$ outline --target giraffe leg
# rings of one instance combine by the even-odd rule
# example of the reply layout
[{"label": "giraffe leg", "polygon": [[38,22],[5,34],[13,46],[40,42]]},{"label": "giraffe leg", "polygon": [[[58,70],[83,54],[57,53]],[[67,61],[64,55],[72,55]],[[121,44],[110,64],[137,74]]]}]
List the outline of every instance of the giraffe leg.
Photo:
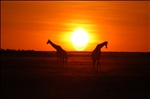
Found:
[{"label": "giraffe leg", "polygon": [[65,56],[64,61],[64,66],[67,70],[67,58]]},{"label": "giraffe leg", "polygon": [[60,56],[59,61],[59,67],[61,67],[62,63],[62,58]]},{"label": "giraffe leg", "polygon": [[61,59],[60,57],[59,63],[59,67],[61,67]]},{"label": "giraffe leg", "polygon": [[95,64],[96,60],[93,60],[92,72],[95,68]]},{"label": "giraffe leg", "polygon": [[100,61],[98,59],[97,64],[97,70],[99,71],[100,70],[101,71]]},{"label": "giraffe leg", "polygon": [[57,68],[59,65],[59,57],[57,57]]},{"label": "giraffe leg", "polygon": [[64,65],[63,64],[63,60],[64,59],[60,58],[60,66]]},{"label": "giraffe leg", "polygon": [[65,64],[67,68],[67,58],[65,58]]},{"label": "giraffe leg", "polygon": [[97,72],[98,70],[98,61],[97,59],[96,70]]},{"label": "giraffe leg", "polygon": [[62,58],[62,64],[64,67],[64,58]]}]

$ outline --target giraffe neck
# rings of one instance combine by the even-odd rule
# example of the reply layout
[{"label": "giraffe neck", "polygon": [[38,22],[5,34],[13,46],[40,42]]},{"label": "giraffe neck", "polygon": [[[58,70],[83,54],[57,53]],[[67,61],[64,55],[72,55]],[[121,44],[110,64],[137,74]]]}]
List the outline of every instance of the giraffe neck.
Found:
[{"label": "giraffe neck", "polygon": [[105,45],[106,44],[102,43],[100,48],[104,47]]},{"label": "giraffe neck", "polygon": [[55,44],[52,42],[50,42],[50,45],[57,50],[58,50],[59,46]]},{"label": "giraffe neck", "polygon": [[101,51],[101,49],[105,44],[103,42],[102,44],[98,44],[96,48],[96,50]]}]

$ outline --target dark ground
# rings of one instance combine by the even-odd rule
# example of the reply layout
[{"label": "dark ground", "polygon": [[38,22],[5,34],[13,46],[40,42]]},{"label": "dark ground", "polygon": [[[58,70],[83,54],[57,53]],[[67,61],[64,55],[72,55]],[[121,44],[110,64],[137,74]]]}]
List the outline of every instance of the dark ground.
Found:
[{"label": "dark ground", "polygon": [[1,57],[1,99],[150,99],[150,57],[150,53],[103,53],[102,55],[101,64],[102,68],[102,72],[91,72],[91,63],[90,52],[85,53],[81,53],[70,52],[68,59],[68,66],[64,68],[56,66],[55,55],[48,53],[49,57],[41,53],[35,57],[30,52],[30,55],[23,56],[19,54],[15,56],[11,54],[12,55],[6,55],[6,54]]}]

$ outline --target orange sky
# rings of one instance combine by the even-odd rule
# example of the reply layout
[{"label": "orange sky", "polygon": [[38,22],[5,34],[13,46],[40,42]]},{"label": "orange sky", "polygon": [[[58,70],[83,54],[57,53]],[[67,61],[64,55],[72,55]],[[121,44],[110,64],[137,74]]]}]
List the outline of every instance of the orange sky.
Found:
[{"label": "orange sky", "polygon": [[85,51],[92,51],[98,43],[105,41],[109,41],[108,49],[102,48],[102,51],[123,51],[150,52],[150,43],[149,39],[150,37],[149,26],[150,22],[149,17],[150,12],[149,9],[150,2],[148,1],[93,1],[95,2],[90,1],[86,2],[87,1],[78,1],[80,2],[74,1],[70,2],[58,1],[19,1],[21,2],[15,1],[1,1],[1,48],[8,49],[28,49],[42,51],[52,51],[56,50],[51,47],[51,46],[46,44],[47,40],[50,39],[55,43],[62,46],[62,48],[68,51],[73,51],[75,50],[71,42],[70,37],[73,31],[78,27],[82,27],[89,33],[90,39]]}]

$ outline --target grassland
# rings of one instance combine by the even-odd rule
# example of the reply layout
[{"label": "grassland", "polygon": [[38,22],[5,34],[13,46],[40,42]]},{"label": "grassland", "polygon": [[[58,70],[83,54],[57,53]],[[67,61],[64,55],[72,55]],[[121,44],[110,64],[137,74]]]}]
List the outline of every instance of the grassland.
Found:
[{"label": "grassland", "polygon": [[150,99],[150,92],[149,88],[150,84],[150,53],[130,52],[102,52],[101,64],[102,72],[94,72],[91,70],[92,66],[91,56],[91,52],[68,52],[68,67],[58,67],[57,65],[56,56],[55,52],[19,51],[1,51],[1,99],[135,99]]}]

